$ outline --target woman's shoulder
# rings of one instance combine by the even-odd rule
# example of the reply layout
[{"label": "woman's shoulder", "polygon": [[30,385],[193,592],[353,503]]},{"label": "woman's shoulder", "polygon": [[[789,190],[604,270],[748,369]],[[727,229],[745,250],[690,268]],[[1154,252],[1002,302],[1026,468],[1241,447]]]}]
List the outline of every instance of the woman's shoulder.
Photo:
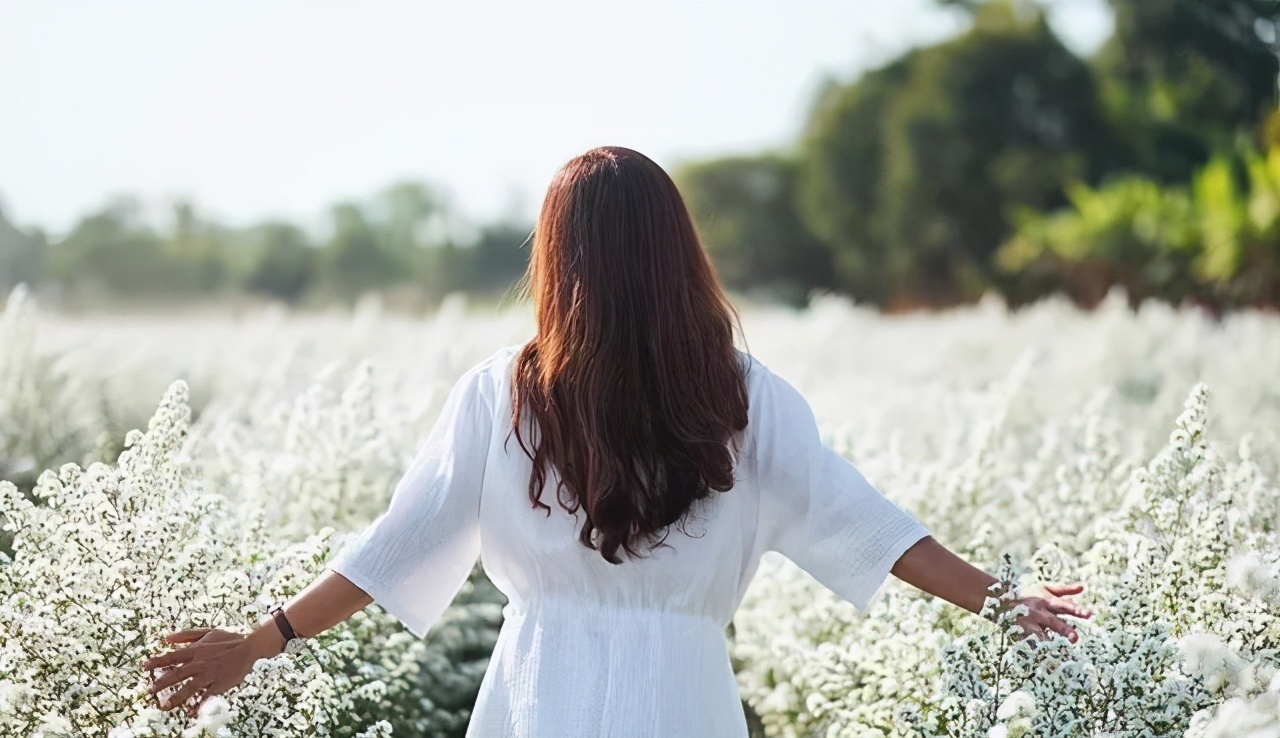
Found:
[{"label": "woman's shoulder", "polygon": [[757,367],[764,368],[764,365],[753,355],[736,347],[734,351],[744,369],[748,374]]},{"label": "woman's shoulder", "polygon": [[460,391],[468,400],[483,400],[486,404],[493,405],[509,380],[510,369],[515,357],[524,344],[517,344],[501,348],[472,365],[458,377],[455,383],[455,391]]},{"label": "woman's shoulder", "polygon": [[506,346],[497,350],[473,366],[469,372],[482,373],[500,378],[511,365],[519,351],[524,347],[525,343],[520,343]]},{"label": "woman's shoulder", "polygon": [[734,349],[742,366],[749,395],[753,396],[762,391],[768,390],[773,383],[783,380],[771,371],[769,367],[755,356],[739,349]]},{"label": "woman's shoulder", "polygon": [[504,380],[504,374],[525,344],[519,343],[501,348],[472,365],[462,376],[467,377],[484,377],[491,380]]},{"label": "woman's shoulder", "polygon": [[754,421],[768,415],[771,422],[783,421],[786,425],[795,422],[810,422],[812,418],[812,410],[804,396],[795,385],[769,368],[766,364],[753,355],[738,350],[739,357],[743,364],[749,402],[749,414]]}]

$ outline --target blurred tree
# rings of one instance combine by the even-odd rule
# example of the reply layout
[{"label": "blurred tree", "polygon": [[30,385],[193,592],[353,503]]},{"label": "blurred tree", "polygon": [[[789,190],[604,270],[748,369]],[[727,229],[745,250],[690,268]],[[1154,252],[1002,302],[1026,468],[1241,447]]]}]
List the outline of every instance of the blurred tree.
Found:
[{"label": "blurred tree", "polygon": [[1094,181],[1103,173],[1112,145],[1089,68],[1060,43],[1035,5],[991,1],[975,8],[973,28],[955,40],[910,54],[852,84],[830,88],[816,104],[807,132],[802,193],[806,222],[834,247],[839,284],[857,296],[884,304],[946,304],[975,297],[1001,276],[991,268],[991,255],[1010,232],[1009,212],[1016,207],[1054,208],[1064,203],[1063,186],[1076,179]]},{"label": "blurred tree", "polygon": [[36,231],[24,233],[8,221],[0,209],[0,298],[7,296],[14,286],[20,283],[25,283],[33,287],[39,284],[43,279],[47,270],[48,254],[47,240],[43,232]]},{"label": "blurred tree", "polygon": [[[852,82],[828,81],[816,96],[796,153],[737,156],[682,165],[673,171],[723,281],[734,290],[802,303],[811,290],[833,288],[890,309],[964,302],[993,287],[1016,305],[1061,287],[1088,304],[1116,283],[1129,287],[1136,300],[1204,298],[1223,304],[1278,303],[1276,156],[1242,148],[1246,140],[1280,152],[1280,109],[1276,108],[1280,0],[1109,0],[1116,16],[1115,34],[1088,65],[1074,56],[1055,37],[1035,0],[935,0],[970,20],[966,32],[946,42],[911,51]],[[531,227],[516,216],[477,226],[457,217],[444,190],[421,182],[401,180],[364,202],[334,205],[332,236],[317,249],[299,229],[280,222],[237,231],[202,216],[190,201],[173,204],[173,228],[160,235],[139,217],[136,203],[121,199],[82,219],[64,242],[45,248],[41,234],[23,235],[0,216],[0,289],[47,274],[80,291],[98,289],[125,296],[210,294],[237,288],[295,302],[306,296],[352,298],[365,291],[398,286],[407,303],[435,300],[454,290],[504,290],[525,271]]]},{"label": "blurred tree", "polygon": [[1133,156],[1126,163],[1164,182],[1184,181],[1216,151],[1232,147],[1236,135],[1253,133],[1258,120],[1276,105],[1278,80],[1277,33],[1280,29],[1280,4],[1273,0],[1109,0],[1115,14],[1115,32],[1096,57],[1107,107]]},{"label": "blurred tree", "polygon": [[256,243],[256,257],[245,279],[244,286],[248,291],[273,297],[294,304],[312,287],[317,275],[320,251],[309,243],[307,237],[299,228],[287,223],[272,222],[260,225],[251,232],[250,236]]},{"label": "blurred tree", "polygon": [[883,140],[886,133],[885,111],[910,77],[919,52],[915,50],[879,69],[869,72],[854,84],[842,85],[830,80],[818,95],[807,124],[797,187],[798,209],[803,223],[832,250],[834,283],[858,298],[884,305],[893,293],[893,285],[886,279],[888,250],[881,223],[876,217],[881,205],[881,181],[884,173]]},{"label": "blurred tree", "polygon": [[770,294],[794,304],[805,304],[811,290],[833,286],[831,252],[802,222],[797,207],[798,167],[796,161],[775,154],[714,160],[686,165],[675,171],[675,179],[688,204],[709,253],[723,282],[731,289]]},{"label": "blurred tree", "polygon": [[[1280,146],[1274,146],[1262,155],[1245,154],[1242,161],[1245,177],[1238,191],[1241,205],[1237,231],[1233,236],[1232,259],[1229,263],[1233,270],[1227,298],[1230,305],[1267,305],[1280,308]],[[1207,262],[1204,267],[1213,275]]]},{"label": "blurred tree", "polygon": [[1089,307],[1098,304],[1115,284],[1124,287],[1133,304],[1157,296],[1179,302],[1197,289],[1191,273],[1200,237],[1192,200],[1185,191],[1167,191],[1158,183],[1135,176],[1112,180],[1097,190],[1081,183],[1069,187],[1070,208],[1048,215],[1027,207],[1016,214],[1017,232],[998,253],[998,266],[1023,278],[1048,273],[1056,277],[1061,287],[1078,303]]},{"label": "blurred tree", "polygon": [[430,242],[430,234],[425,233],[424,225],[431,218],[448,210],[444,197],[423,183],[406,180],[386,188],[374,200],[370,209],[384,250],[395,263],[395,281],[405,281],[421,275],[428,262],[427,250],[441,244]]},{"label": "blurred tree", "polygon": [[1115,179],[1096,189],[1081,184],[1070,187],[1071,208],[1047,215],[1028,209],[1019,213],[1017,234],[1000,249],[999,264],[1012,273],[1051,271],[1070,295],[1087,306],[1097,303],[1114,284],[1123,286],[1135,304],[1152,297],[1177,303],[1193,298],[1217,309],[1247,305],[1280,305],[1280,149],[1263,154],[1246,148],[1239,156],[1218,155],[1196,174],[1189,186],[1168,186],[1137,176]]},{"label": "blurred tree", "polygon": [[334,206],[331,210],[333,236],[324,248],[321,263],[321,277],[324,285],[331,293],[354,299],[364,292],[386,284],[397,277],[397,262],[383,247],[376,231],[358,205],[347,201]]},{"label": "blurred tree", "polygon": [[956,7],[973,14],[983,4],[984,0],[937,0],[937,4],[944,7]]},{"label": "blurred tree", "polygon": [[1260,137],[1263,147],[1269,149],[1280,149],[1280,107],[1277,107],[1266,119],[1263,124]]},{"label": "blurred tree", "polygon": [[488,292],[508,290],[521,278],[527,268],[530,250],[526,245],[530,241],[533,225],[507,220],[481,226],[477,241],[466,248],[467,267],[465,283],[459,286],[466,289]]},{"label": "blurred tree", "polygon": [[50,274],[72,287],[93,292],[105,289],[119,295],[136,296],[189,295],[191,269],[170,253],[163,240],[141,220],[139,203],[134,199],[121,197],[113,200],[101,210],[82,218],[65,238],[50,249]]},{"label": "blurred tree", "polygon": [[193,203],[189,200],[181,199],[172,204],[173,230],[168,243],[168,250],[178,262],[188,264],[190,268],[186,280],[193,291],[210,294],[229,285],[229,273],[225,250],[225,231],[216,224],[200,218]]}]

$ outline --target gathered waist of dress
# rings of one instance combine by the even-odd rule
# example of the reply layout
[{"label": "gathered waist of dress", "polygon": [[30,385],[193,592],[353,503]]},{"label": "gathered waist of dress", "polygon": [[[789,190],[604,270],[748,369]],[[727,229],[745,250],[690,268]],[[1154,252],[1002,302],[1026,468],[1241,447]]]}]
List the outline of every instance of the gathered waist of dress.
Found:
[{"label": "gathered waist of dress", "polygon": [[622,624],[674,627],[681,630],[690,629],[723,633],[728,624],[722,624],[710,614],[652,606],[605,602],[585,598],[540,596],[524,602],[507,602],[502,611],[504,618],[509,621],[534,617],[542,622],[553,621],[588,625],[594,622],[606,627],[615,627]]},{"label": "gathered waist of dress", "polygon": [[582,597],[537,595],[527,602],[509,603],[473,716],[473,736],[520,738],[586,738],[591,735],[622,738],[747,738],[747,728],[724,629],[709,615],[663,608],[600,602]]}]

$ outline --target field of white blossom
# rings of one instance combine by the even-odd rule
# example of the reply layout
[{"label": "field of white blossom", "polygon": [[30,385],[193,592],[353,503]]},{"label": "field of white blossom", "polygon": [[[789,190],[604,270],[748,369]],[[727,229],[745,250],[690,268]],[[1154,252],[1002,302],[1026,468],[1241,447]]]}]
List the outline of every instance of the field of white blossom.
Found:
[{"label": "field of white blossom", "polygon": [[[996,301],[938,315],[886,316],[823,298],[806,311],[745,307],[746,348],[806,394],[830,441],[891,497],[919,516],[945,545],[1005,578],[1085,582],[1083,600],[1098,616],[1081,626],[1081,642],[1032,644],[997,626],[893,582],[864,616],[778,556],[768,555],[729,634],[742,693],[757,729],[770,736],[1056,736],[1280,738],[1280,316],[1240,312],[1217,322],[1198,312],[1149,304],[1134,313],[1117,294],[1089,314],[1052,300],[1012,313]],[[350,313],[298,316],[273,308],[238,316],[78,318],[46,314],[19,290],[0,314],[0,480],[0,626],[0,736],[461,736],[500,622],[502,598],[479,572],[428,638],[419,641],[375,605],[317,639],[313,653],[261,662],[244,685],[191,720],[150,706],[140,663],[172,629],[210,625],[243,628],[257,621],[272,602],[302,588],[349,535],[380,513],[454,379],[483,356],[532,335],[528,309],[478,309],[456,298],[425,320],[389,315],[371,300]]]}]

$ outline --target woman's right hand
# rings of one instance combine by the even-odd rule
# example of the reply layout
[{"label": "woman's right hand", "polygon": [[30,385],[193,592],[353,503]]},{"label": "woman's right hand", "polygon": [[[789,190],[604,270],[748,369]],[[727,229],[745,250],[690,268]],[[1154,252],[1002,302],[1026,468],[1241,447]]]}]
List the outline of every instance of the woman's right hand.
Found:
[{"label": "woman's right hand", "polygon": [[1044,584],[1034,589],[1031,595],[1013,601],[1012,606],[1025,605],[1028,611],[1026,615],[1019,616],[1016,621],[1028,635],[1044,640],[1050,637],[1049,633],[1058,633],[1072,643],[1077,642],[1079,637],[1075,629],[1059,616],[1065,615],[1085,619],[1092,617],[1092,612],[1065,597],[1080,594],[1085,587],[1081,584]]},{"label": "woman's right hand", "polygon": [[166,669],[155,680],[148,693],[153,695],[182,683],[180,687],[159,706],[168,711],[196,698],[186,712],[194,716],[204,700],[211,696],[221,694],[241,684],[259,659],[277,655],[283,646],[283,637],[265,628],[259,628],[249,634],[238,633],[217,629],[184,630],[165,636],[163,640],[171,644],[192,644],[151,658],[141,664],[144,670]]}]

